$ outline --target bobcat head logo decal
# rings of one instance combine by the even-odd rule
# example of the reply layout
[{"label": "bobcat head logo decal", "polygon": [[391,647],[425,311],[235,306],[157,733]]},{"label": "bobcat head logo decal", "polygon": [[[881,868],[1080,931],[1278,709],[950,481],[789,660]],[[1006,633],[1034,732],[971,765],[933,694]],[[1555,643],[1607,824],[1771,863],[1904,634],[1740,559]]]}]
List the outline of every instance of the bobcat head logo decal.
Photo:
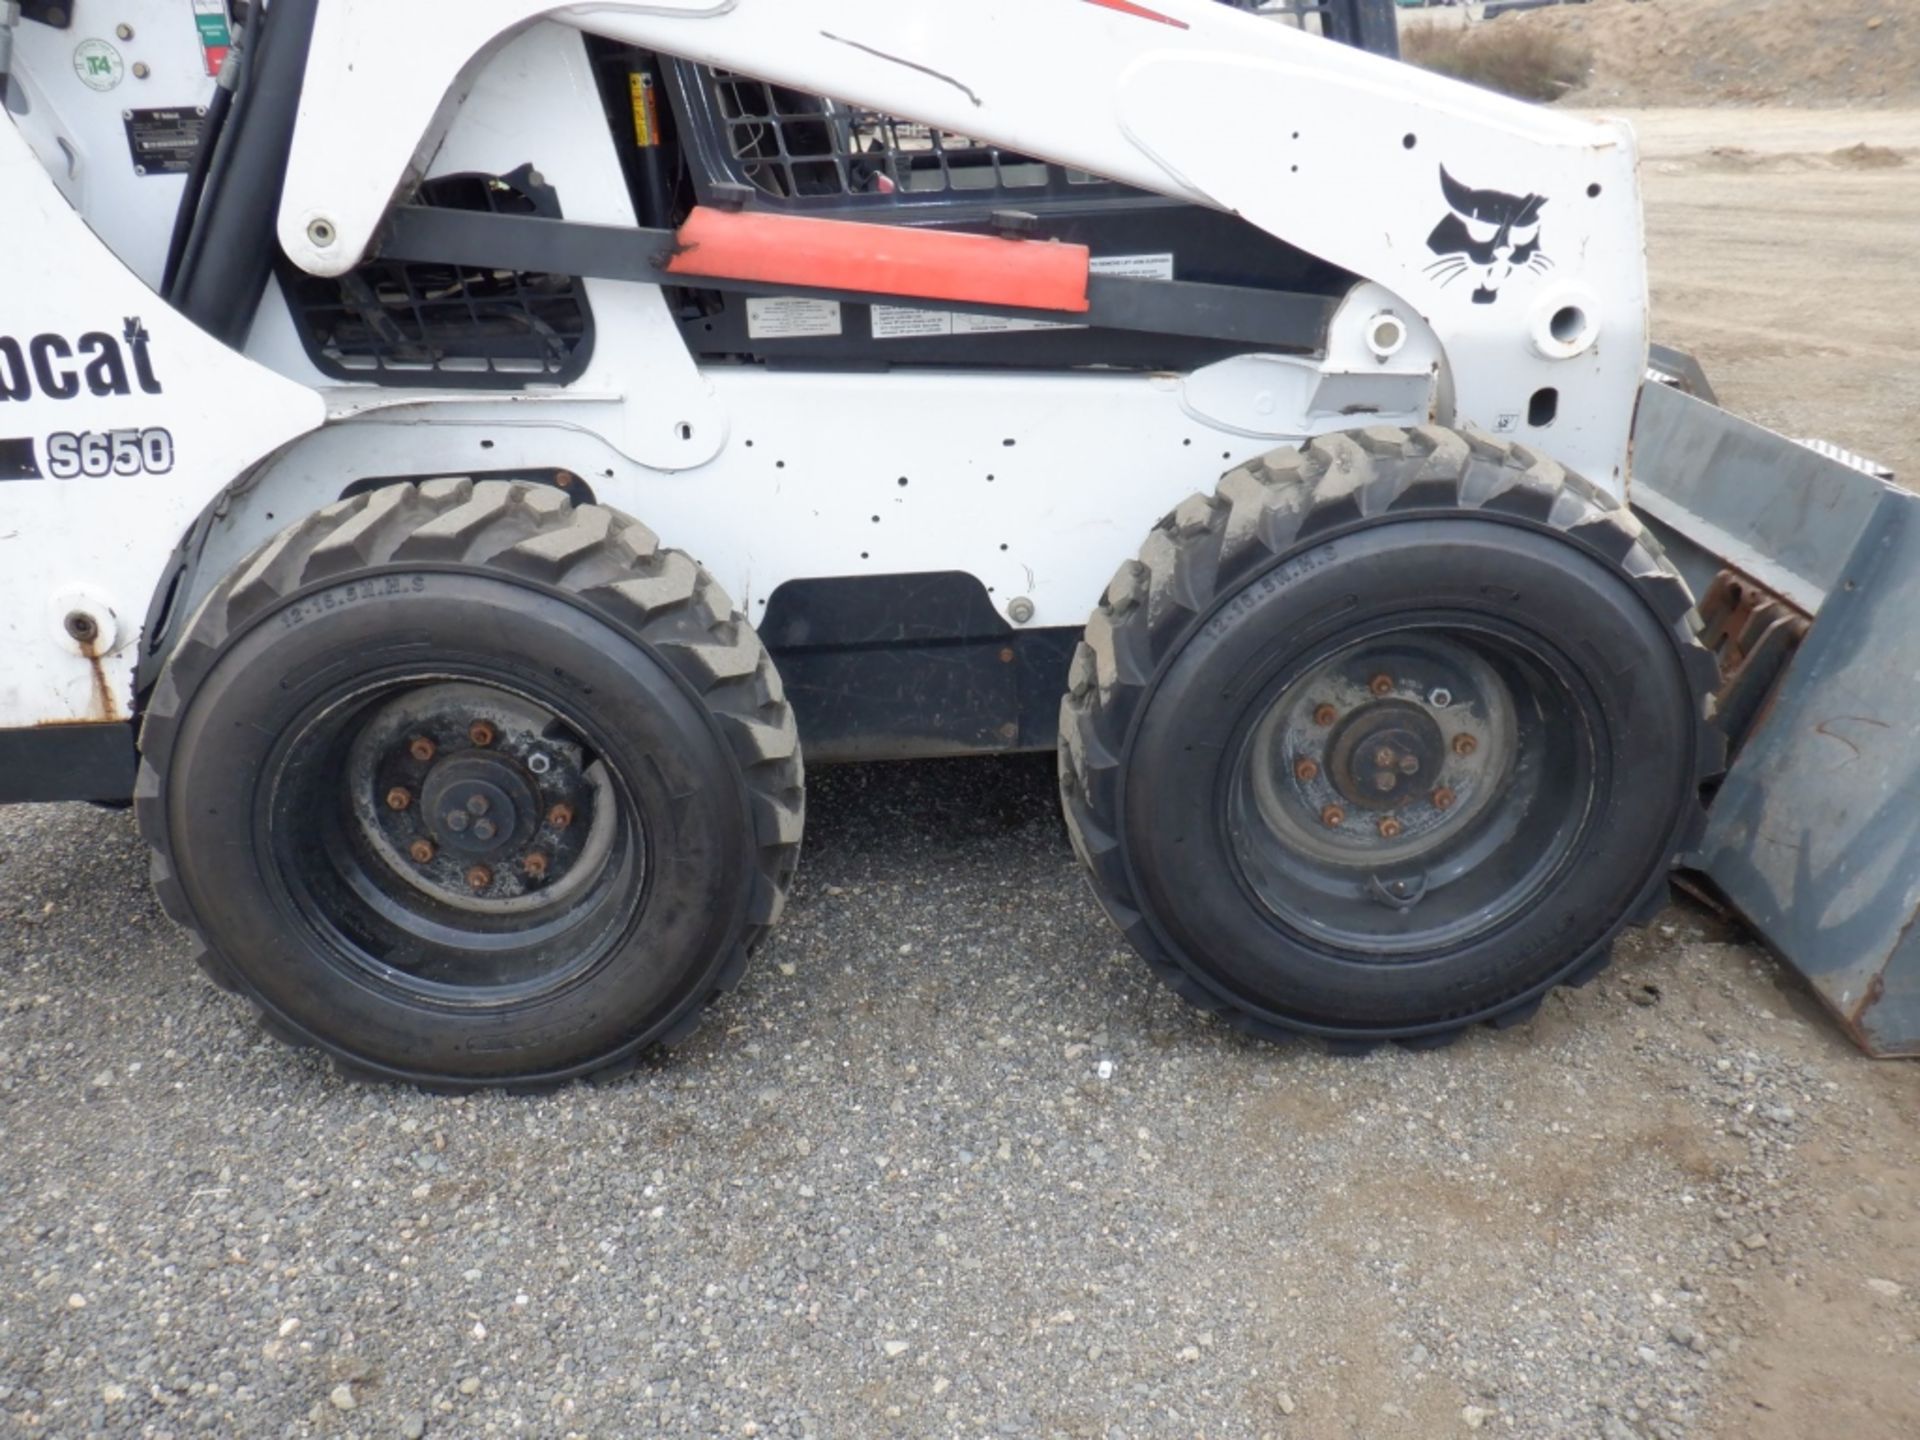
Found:
[{"label": "bobcat head logo decal", "polygon": [[1521,266],[1543,274],[1554,263],[1541,251],[1540,212],[1548,201],[1537,193],[1519,196],[1496,190],[1470,188],[1455,179],[1441,166],[1440,185],[1451,210],[1428,236],[1428,248],[1439,258],[1425,268],[1443,288],[1468,275],[1474,280],[1473,304],[1492,304],[1498,299],[1502,285]]}]

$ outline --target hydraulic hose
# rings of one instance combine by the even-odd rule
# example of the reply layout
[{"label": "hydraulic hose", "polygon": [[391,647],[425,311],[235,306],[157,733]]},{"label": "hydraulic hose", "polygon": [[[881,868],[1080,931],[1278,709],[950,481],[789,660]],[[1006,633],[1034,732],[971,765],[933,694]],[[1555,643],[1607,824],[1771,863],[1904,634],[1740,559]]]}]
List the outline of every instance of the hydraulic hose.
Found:
[{"label": "hydraulic hose", "polygon": [[204,191],[169,299],[184,315],[219,340],[236,349],[244,344],[278,255],[276,222],[319,0],[279,0],[252,22],[251,50],[209,165]]},{"label": "hydraulic hose", "polygon": [[242,31],[239,42],[226,58],[214,93],[209,103],[196,149],[176,215],[163,274],[161,293],[170,297],[174,289],[199,212],[217,143],[224,129],[244,64],[244,35]]}]

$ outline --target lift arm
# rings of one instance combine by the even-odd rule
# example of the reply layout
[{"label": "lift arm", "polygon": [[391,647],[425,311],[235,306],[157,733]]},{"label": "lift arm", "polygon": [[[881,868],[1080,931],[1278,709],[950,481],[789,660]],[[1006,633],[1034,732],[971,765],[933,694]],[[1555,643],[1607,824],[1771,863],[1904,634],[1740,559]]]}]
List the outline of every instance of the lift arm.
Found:
[{"label": "lift arm", "polygon": [[1451,405],[1436,417],[1531,441],[1597,483],[1623,494],[1632,408],[1646,355],[1646,282],[1634,146],[1627,128],[1537,109],[1204,0],[953,0],[610,0],[559,6],[548,0],[337,0],[318,14],[279,220],[279,236],[292,261],[314,274],[341,275],[367,255],[392,204],[423,173],[480,65],[507,37],[539,19],[557,20],[634,44],[891,113],[1239,215],[1292,244],[1387,288],[1430,323],[1446,350]]}]

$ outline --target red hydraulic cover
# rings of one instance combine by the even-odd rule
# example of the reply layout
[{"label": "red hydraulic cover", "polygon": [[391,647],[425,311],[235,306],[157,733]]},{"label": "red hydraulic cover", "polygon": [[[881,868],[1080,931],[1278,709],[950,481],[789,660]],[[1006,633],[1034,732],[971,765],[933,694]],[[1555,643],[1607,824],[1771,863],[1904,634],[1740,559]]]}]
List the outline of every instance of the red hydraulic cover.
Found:
[{"label": "red hydraulic cover", "polygon": [[665,268],[671,275],[761,281],[775,285],[1071,313],[1088,312],[1089,251],[1086,246],[950,233],[895,226],[696,207],[677,233],[677,245]]}]

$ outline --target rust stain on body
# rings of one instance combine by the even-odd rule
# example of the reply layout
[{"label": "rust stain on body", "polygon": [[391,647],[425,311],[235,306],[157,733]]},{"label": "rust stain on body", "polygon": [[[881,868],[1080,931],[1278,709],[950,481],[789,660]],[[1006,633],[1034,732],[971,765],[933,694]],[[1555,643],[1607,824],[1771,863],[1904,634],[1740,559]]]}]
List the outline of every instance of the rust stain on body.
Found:
[{"label": "rust stain on body", "polygon": [[112,683],[105,670],[104,663],[105,656],[100,653],[97,644],[82,645],[81,652],[89,664],[91,675],[91,702],[88,714],[68,719],[49,719],[36,722],[35,728],[48,728],[109,723],[130,718],[120,713],[116,700]]},{"label": "rust stain on body", "polygon": [[112,686],[106,674],[102,657],[90,651],[87,656],[90,666],[94,704],[99,718],[105,721],[112,721],[124,718],[118,712]]}]

